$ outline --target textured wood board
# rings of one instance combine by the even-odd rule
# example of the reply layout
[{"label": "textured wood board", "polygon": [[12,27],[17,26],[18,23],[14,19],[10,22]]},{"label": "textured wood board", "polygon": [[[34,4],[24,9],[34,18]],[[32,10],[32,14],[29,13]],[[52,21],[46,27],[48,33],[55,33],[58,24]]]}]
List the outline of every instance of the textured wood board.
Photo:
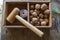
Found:
[{"label": "textured wood board", "polygon": [[50,32],[49,34],[50,30],[51,29],[39,29],[42,30],[44,32],[44,36],[42,37],[37,36],[37,35],[30,30],[28,29],[8,29],[7,38],[7,40],[49,40]]},{"label": "textured wood board", "polygon": [[4,0],[8,2],[9,2],[13,1],[12,2],[16,1],[18,2],[21,1],[19,2],[23,1],[21,2],[30,1],[28,2],[37,1],[35,2],[40,1],[45,1],[50,2],[50,0]]}]

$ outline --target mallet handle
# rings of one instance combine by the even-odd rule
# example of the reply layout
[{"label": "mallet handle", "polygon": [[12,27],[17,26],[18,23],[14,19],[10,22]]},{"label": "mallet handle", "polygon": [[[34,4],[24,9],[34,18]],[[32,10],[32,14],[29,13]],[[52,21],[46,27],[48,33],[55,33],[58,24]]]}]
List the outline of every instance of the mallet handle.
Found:
[{"label": "mallet handle", "polygon": [[38,36],[42,37],[43,34],[45,34],[34,26],[30,24],[30,23],[26,21],[22,18],[19,16],[17,15],[15,16],[16,18],[17,19],[22,23],[28,28],[38,35]]}]

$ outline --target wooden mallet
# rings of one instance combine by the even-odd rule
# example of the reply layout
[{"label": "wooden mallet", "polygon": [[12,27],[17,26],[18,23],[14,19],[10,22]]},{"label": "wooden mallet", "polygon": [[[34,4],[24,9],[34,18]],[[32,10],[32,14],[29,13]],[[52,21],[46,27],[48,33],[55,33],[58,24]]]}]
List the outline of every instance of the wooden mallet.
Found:
[{"label": "wooden mallet", "polygon": [[12,12],[11,12],[7,18],[7,21],[11,23],[14,23],[12,22],[16,19],[15,18],[18,20],[28,28],[38,35],[38,36],[42,37],[43,34],[45,34],[34,26],[32,25],[28,22],[18,15],[20,11],[18,8],[14,8]]}]

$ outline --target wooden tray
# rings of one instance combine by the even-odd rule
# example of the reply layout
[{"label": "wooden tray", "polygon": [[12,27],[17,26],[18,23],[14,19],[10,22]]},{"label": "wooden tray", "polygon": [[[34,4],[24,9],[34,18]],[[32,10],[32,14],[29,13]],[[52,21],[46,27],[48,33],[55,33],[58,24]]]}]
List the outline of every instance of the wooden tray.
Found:
[{"label": "wooden tray", "polygon": [[[49,9],[51,12],[51,3],[49,2],[5,2],[4,7],[4,12],[3,16],[3,20],[2,24],[3,22],[3,27],[10,28],[26,28],[24,25],[17,20],[14,20],[16,21],[12,24],[10,24],[10,23],[6,21],[6,17],[7,17],[14,7],[18,7],[20,9],[27,9],[29,11],[30,10],[29,6],[31,5],[29,4],[36,4],[36,3],[40,4],[44,3],[48,4],[49,8]],[[52,25],[52,13],[50,12],[49,20],[49,25],[47,26],[37,26],[35,27],[42,28],[50,28]],[[30,15],[28,11],[28,16],[25,20],[29,22],[30,22],[30,18],[29,17]]]}]

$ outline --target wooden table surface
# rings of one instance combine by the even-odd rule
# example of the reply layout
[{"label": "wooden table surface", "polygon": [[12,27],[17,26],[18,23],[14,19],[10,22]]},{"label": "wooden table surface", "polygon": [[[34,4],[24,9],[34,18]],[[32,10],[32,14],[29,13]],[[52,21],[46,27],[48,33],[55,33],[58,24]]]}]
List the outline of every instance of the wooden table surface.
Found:
[{"label": "wooden table surface", "polygon": [[[6,39],[5,36],[7,36],[7,38],[8,40],[12,40],[13,39],[13,40],[19,40],[20,39],[20,40],[48,40],[49,39],[49,36],[45,36],[45,37],[43,37],[43,39],[42,38],[40,38],[36,35],[33,32],[28,29],[26,30],[26,29],[15,29],[14,30],[12,29],[10,30],[11,31],[11,33],[8,32],[9,34],[6,35],[6,34],[3,34],[6,31],[5,28],[1,30],[4,30],[2,31],[2,40],[5,40]],[[45,34],[50,35],[50,40],[60,40],[60,26],[59,25],[60,24],[60,21],[58,19],[60,19],[60,16],[58,14],[52,14],[53,17],[53,27],[52,30],[50,30],[50,32],[48,32],[49,31],[49,29],[46,30],[44,29],[45,30],[39,29],[45,32]],[[58,6],[58,8],[60,7],[59,5],[60,5],[56,0],[52,0],[52,5],[55,4]],[[10,36],[12,32],[12,36]],[[49,33],[47,34],[47,32]],[[7,35],[9,35],[9,37]],[[17,37],[16,35],[18,35]],[[14,1],[14,0],[11,0]],[[20,1],[20,0],[19,1]],[[28,0],[27,0],[28,1]],[[31,0],[30,1],[31,1]],[[38,0],[39,1],[39,0]],[[53,8],[53,7],[52,7]],[[48,31],[47,31],[48,30]],[[12,37],[13,36],[13,37]]]}]

